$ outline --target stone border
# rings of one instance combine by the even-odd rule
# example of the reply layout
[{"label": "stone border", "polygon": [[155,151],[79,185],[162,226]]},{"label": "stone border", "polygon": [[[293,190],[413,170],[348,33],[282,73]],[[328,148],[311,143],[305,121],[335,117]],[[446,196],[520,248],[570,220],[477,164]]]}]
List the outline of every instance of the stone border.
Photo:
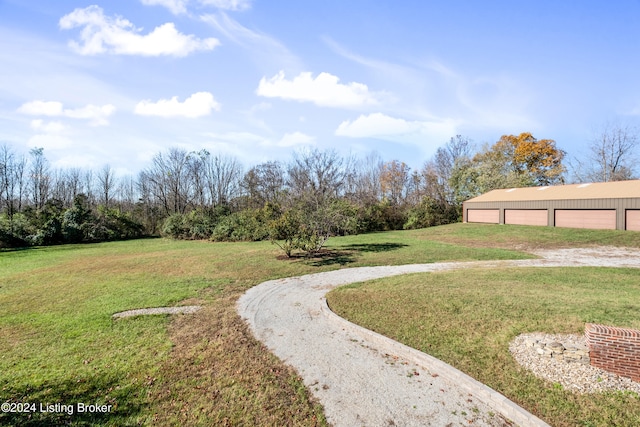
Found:
[{"label": "stone border", "polygon": [[380,349],[408,360],[426,369],[436,372],[464,391],[477,397],[509,420],[521,426],[542,427],[551,427],[547,423],[519,406],[501,394],[452,366],[434,357],[353,323],[339,316],[329,308],[326,298],[322,298],[321,310],[324,316],[341,327],[361,336],[370,342],[375,342]]},{"label": "stone border", "polygon": [[201,309],[201,306],[193,305],[195,306],[186,306],[164,307],[151,308],[137,309],[120,312],[113,314],[112,317],[114,320],[129,317],[143,315],[173,314],[189,314],[194,313]]}]

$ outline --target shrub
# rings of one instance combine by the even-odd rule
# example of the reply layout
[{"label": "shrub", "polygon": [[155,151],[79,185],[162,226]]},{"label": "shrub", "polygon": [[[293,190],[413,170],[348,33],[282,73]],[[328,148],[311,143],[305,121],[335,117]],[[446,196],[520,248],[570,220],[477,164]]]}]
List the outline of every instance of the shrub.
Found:
[{"label": "shrub", "polygon": [[266,224],[261,214],[262,210],[246,209],[245,210],[231,214],[221,219],[212,232],[211,239],[215,241],[256,241],[266,239],[269,235]]},{"label": "shrub", "polygon": [[418,205],[409,210],[407,221],[403,225],[403,229],[411,229],[424,228],[434,226],[443,225],[459,221],[459,214],[456,206],[442,201],[438,201],[430,197],[424,197]]},{"label": "shrub", "polygon": [[161,232],[165,236],[170,237],[176,239],[185,239],[189,234],[189,228],[186,223],[185,216],[179,213],[175,213],[167,217],[163,223]]}]

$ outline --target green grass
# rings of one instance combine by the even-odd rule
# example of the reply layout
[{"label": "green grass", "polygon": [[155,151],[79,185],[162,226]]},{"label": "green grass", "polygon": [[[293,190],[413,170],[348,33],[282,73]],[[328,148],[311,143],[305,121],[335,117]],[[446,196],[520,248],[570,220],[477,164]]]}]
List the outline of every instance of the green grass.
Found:
[{"label": "green grass", "polygon": [[[333,239],[328,251],[314,259],[277,260],[281,253],[269,243],[218,243],[153,239],[86,245],[72,245],[1,252],[0,257],[0,346],[0,401],[58,403],[84,402],[114,404],[113,414],[90,416],[51,414],[37,414],[31,425],[61,423],[126,425],[141,424],[226,424],[255,424],[259,418],[264,424],[279,425],[283,422],[306,425],[314,418],[323,423],[322,417],[293,372],[284,368],[253,340],[235,314],[235,299],[246,289],[265,280],[351,266],[434,261],[449,259],[499,259],[528,257],[518,252],[498,249],[481,250],[419,239],[419,233],[396,232]],[[172,321],[165,315],[111,321],[112,313],[135,308],[174,305],[182,301],[204,303],[206,310],[196,316],[179,316]],[[199,384],[192,379],[212,365],[226,374],[213,379],[201,378]],[[28,421],[21,415],[0,414],[0,422],[17,423]],[[176,401],[190,408],[198,401],[201,407],[175,414]],[[171,329],[183,318],[191,320],[183,328]],[[246,375],[239,371],[257,370],[258,375]],[[200,402],[200,389],[210,391]],[[211,395],[219,396],[219,400],[211,404]],[[221,313],[223,321],[211,318]]]},{"label": "green grass", "polygon": [[591,395],[580,395],[539,379],[518,366],[508,351],[509,342],[521,333],[534,332],[557,333],[584,333],[585,322],[600,323],[622,327],[640,328],[640,284],[636,269],[584,268],[521,268],[523,269],[471,270],[401,276],[341,287],[328,294],[328,301],[332,309],[348,319],[441,359],[509,397],[554,426],[640,426],[640,400],[637,395],[625,393],[611,393]]},{"label": "green grass", "polygon": [[[217,243],[158,239],[0,251],[0,401],[56,403],[113,403],[113,413],[101,415],[36,414],[32,416],[0,413],[0,424],[13,425],[326,425],[320,408],[311,398],[294,371],[282,364],[255,340],[235,311],[235,302],[241,293],[262,281],[346,267],[434,262],[438,261],[531,258],[528,254],[514,250],[539,237],[541,229],[460,224],[423,230],[389,232],[331,239],[326,251],[315,258],[282,259],[280,250],[268,243]],[[179,304],[202,304],[203,310],[190,316],[153,316],[111,321],[112,313],[129,309]],[[610,231],[606,243],[626,245],[625,236]],[[502,247],[492,236],[502,235]],[[594,235],[592,244],[604,239]]]},{"label": "green grass", "polygon": [[424,230],[423,238],[427,238],[450,243],[485,248],[490,247],[526,250],[541,248],[558,248],[600,246],[620,246],[636,248],[640,248],[640,232],[617,230],[597,230],[531,226],[484,224],[462,224],[458,223]]}]

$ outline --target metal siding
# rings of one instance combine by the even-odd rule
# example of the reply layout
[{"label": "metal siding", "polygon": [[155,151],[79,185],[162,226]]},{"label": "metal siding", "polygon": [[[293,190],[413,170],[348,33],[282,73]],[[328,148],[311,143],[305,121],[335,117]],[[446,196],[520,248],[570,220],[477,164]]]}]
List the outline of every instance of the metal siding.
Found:
[{"label": "metal siding", "polygon": [[468,209],[467,214],[467,222],[484,223],[492,223],[496,224],[499,223],[499,209]]},{"label": "metal siding", "polygon": [[616,210],[586,210],[578,209],[564,210],[560,209],[555,211],[555,225],[558,227],[578,228],[597,229],[616,229]]},{"label": "metal siding", "polygon": [[505,209],[504,220],[504,224],[544,226],[548,225],[548,214],[547,210],[517,209]]},{"label": "metal siding", "polygon": [[555,210],[563,210],[582,209],[587,210],[606,209],[617,210],[616,217],[616,229],[623,230],[626,228],[626,210],[640,210],[640,198],[636,197],[632,198],[581,199],[549,200],[513,201],[491,201],[481,202],[467,201],[464,203],[465,213],[472,209],[548,209],[548,226],[555,226]]},{"label": "metal siding", "polygon": [[636,199],[640,198],[640,180],[633,180],[631,181],[623,181],[603,183],[591,183],[577,184],[543,187],[529,187],[506,189],[499,189],[491,191],[477,197],[470,199],[471,202],[502,202],[554,200],[554,201],[571,200],[598,200],[611,198],[622,199]]},{"label": "metal siding", "polygon": [[640,210],[626,210],[626,230],[639,231],[640,231]]}]

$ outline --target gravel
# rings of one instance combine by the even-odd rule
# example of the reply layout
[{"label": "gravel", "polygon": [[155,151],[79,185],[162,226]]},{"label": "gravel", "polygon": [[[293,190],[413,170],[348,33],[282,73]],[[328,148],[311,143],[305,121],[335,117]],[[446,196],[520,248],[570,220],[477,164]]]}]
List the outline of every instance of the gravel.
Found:
[{"label": "gravel", "polygon": [[113,314],[111,318],[115,319],[143,315],[175,314],[188,314],[193,313],[199,310],[202,306],[176,306],[172,307],[165,307],[147,308],[130,310],[117,313]]},{"label": "gravel", "polygon": [[608,391],[632,391],[640,394],[640,383],[631,380],[592,366],[566,362],[556,358],[544,357],[538,354],[533,346],[527,346],[527,339],[551,342],[555,341],[578,346],[586,346],[586,341],[584,335],[556,335],[540,333],[518,335],[510,345],[509,350],[520,365],[531,371],[538,377],[560,385],[565,388],[580,393],[592,393]]},{"label": "gravel", "polygon": [[[581,266],[640,267],[640,251],[608,247],[535,251],[540,259],[529,260],[423,264],[398,266],[353,268],[265,282],[248,290],[238,301],[238,312],[248,323],[255,336],[277,356],[296,369],[311,392],[324,406],[327,420],[335,426],[423,426],[468,425],[489,426],[546,424],[504,397],[443,362],[384,337],[378,336],[346,321],[323,313],[323,300],[326,293],[337,286],[399,274],[469,268]],[[591,374],[590,367],[562,366],[528,356],[517,338],[512,345],[516,359],[529,369],[550,380],[578,390],[590,390],[585,384],[597,383],[599,387],[608,387],[610,374]],[[626,384],[625,380],[615,379],[615,384]]]}]

